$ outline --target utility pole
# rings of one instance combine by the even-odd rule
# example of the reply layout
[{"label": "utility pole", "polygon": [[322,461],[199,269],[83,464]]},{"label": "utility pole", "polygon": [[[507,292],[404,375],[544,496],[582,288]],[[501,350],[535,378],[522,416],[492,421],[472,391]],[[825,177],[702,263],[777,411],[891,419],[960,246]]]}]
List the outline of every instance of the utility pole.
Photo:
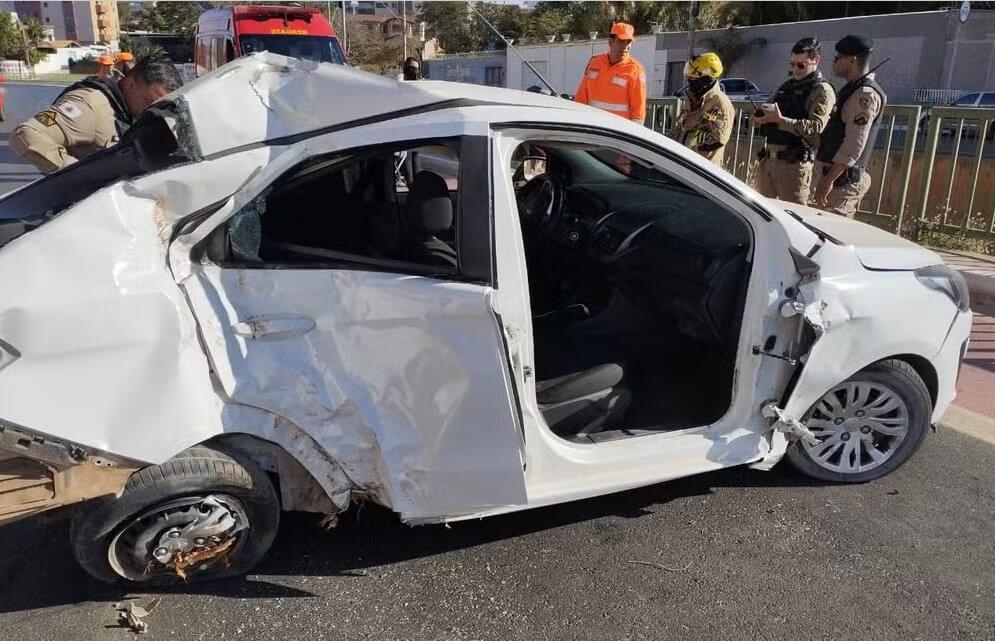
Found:
[{"label": "utility pole", "polygon": [[692,0],[689,7],[689,19],[688,42],[688,51],[687,60],[689,63],[693,59],[694,41],[694,37],[697,13],[697,2]]},{"label": "utility pole", "polygon": [[344,51],[348,52],[347,31],[346,3],[345,0],[341,0],[342,20],[342,46]]},{"label": "utility pole", "polygon": [[406,0],[402,0],[402,28],[403,50],[403,60],[407,60],[408,56],[408,35],[407,31],[406,8]]}]

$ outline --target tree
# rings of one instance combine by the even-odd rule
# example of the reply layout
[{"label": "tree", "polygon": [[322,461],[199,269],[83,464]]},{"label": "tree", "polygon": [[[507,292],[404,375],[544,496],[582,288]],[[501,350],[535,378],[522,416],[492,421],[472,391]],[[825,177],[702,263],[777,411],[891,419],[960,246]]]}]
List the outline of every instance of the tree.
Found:
[{"label": "tree", "polygon": [[747,41],[742,37],[742,33],[734,26],[730,26],[719,34],[701,39],[701,44],[707,46],[709,50],[717,54],[721,60],[724,68],[723,74],[728,76],[738,61],[754,46],[765,47],[767,42],[765,38],[753,38]]},{"label": "tree", "polygon": [[23,53],[23,40],[19,25],[11,18],[11,14],[7,12],[0,12],[0,55],[5,59],[16,59],[22,57]]},{"label": "tree", "polygon": [[431,34],[438,39],[440,45],[444,51],[450,53],[472,51],[482,48],[482,34],[475,16],[471,13],[463,2],[425,2],[421,7],[419,14],[419,19],[427,23]]},{"label": "tree", "polygon": [[386,43],[376,35],[357,30],[350,34],[348,52],[350,62],[366,70],[383,75],[389,70],[399,67],[402,61],[403,49],[401,44]]},{"label": "tree", "polygon": [[546,3],[542,10],[537,10],[527,24],[526,29],[526,33],[531,37],[537,39],[543,39],[547,36],[555,36],[567,32],[568,25],[570,24],[571,18],[568,12],[558,7],[550,6],[557,3]]},{"label": "tree", "polygon": [[134,18],[133,22],[139,29],[155,32],[174,33],[192,37],[199,17],[204,11],[222,6],[227,3],[217,2],[172,2],[160,1],[147,8],[143,9],[142,13]]}]

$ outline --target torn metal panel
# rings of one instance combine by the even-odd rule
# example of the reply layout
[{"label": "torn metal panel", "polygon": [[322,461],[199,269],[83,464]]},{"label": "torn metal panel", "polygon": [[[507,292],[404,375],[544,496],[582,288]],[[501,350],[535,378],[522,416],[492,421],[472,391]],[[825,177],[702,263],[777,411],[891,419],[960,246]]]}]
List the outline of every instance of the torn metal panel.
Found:
[{"label": "torn metal panel", "polygon": [[155,201],[129,196],[121,183],[95,194],[29,235],[13,241],[0,251],[0,287],[0,337],[20,353],[20,357],[0,372],[0,419],[66,440],[140,461],[161,462],[173,454],[220,431],[220,401],[211,388],[206,358],[198,343],[196,324],[168,269],[161,233],[156,224]]},{"label": "torn metal panel", "polygon": [[[778,413],[779,424],[801,421],[813,404],[834,386],[860,370],[882,359],[908,354],[931,360],[941,351],[951,323],[959,314],[953,305],[937,305],[930,291],[918,284],[912,271],[868,272],[861,270],[853,247],[827,245],[815,256],[823,266],[823,278],[800,288],[799,305],[795,307],[815,333],[816,339],[802,359],[803,368],[791,394]],[[944,380],[944,385],[952,387],[953,382]]]},{"label": "torn metal panel", "polygon": [[107,458],[89,457],[77,463],[61,468],[19,455],[14,452],[0,450],[0,525],[47,510],[102,496],[116,496],[120,494],[130,475],[137,468],[114,465]]},{"label": "torn metal panel", "polygon": [[[518,434],[504,368],[501,337],[489,304],[487,288],[418,277],[345,270],[230,270],[198,265],[184,286],[196,311],[215,370],[226,395],[236,402],[263,409],[306,432],[342,469],[358,492],[367,494],[408,518],[463,512],[487,507],[524,504],[525,493]],[[233,326],[274,311],[314,320],[315,328],[305,334],[271,342],[232,332]]]},{"label": "torn metal panel", "polygon": [[773,404],[769,404],[763,408],[762,413],[764,417],[777,420],[774,423],[774,429],[789,436],[791,440],[800,440],[810,445],[816,445],[819,441],[808,428],[799,420],[786,414],[782,409]]},{"label": "torn metal panel", "polygon": [[[170,95],[170,99],[183,105],[182,119],[188,120],[200,151],[205,157],[269,140],[275,140],[395,113],[415,113],[441,103],[460,101],[472,101],[541,106],[549,110],[594,112],[593,108],[557,98],[482,86],[426,81],[406,83],[367,73],[343,65],[317,64],[268,53],[260,53],[241,58],[197,79]],[[220,104],[238,105],[238,118],[232,118],[227,110],[217,109]]]}]

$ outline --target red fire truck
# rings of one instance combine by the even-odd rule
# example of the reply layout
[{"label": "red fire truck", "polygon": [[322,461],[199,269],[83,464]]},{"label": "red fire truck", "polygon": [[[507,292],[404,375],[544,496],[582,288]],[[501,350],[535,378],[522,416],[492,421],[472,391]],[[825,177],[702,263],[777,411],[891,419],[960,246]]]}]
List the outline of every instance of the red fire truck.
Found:
[{"label": "red fire truck", "polygon": [[256,52],[266,51],[303,59],[341,64],[346,64],[346,58],[335,31],[323,14],[318,9],[287,6],[248,5],[215,9],[204,12],[199,18],[195,39],[195,59],[197,76],[202,75],[238,57]]}]

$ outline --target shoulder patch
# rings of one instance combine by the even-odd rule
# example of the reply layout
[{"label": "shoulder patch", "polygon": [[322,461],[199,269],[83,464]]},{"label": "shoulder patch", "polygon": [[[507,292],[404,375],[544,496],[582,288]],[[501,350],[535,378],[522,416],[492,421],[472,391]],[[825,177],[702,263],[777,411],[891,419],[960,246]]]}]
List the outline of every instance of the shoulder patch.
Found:
[{"label": "shoulder patch", "polygon": [[866,110],[870,107],[871,103],[871,98],[868,96],[862,96],[859,100],[859,104],[861,108]]},{"label": "shoulder patch", "polygon": [[34,119],[47,127],[55,125],[56,121],[56,113],[54,109],[49,108],[40,112],[34,116]]},{"label": "shoulder patch", "polygon": [[82,112],[79,106],[72,102],[64,102],[54,106],[54,109],[68,118],[74,120],[81,116]]}]

